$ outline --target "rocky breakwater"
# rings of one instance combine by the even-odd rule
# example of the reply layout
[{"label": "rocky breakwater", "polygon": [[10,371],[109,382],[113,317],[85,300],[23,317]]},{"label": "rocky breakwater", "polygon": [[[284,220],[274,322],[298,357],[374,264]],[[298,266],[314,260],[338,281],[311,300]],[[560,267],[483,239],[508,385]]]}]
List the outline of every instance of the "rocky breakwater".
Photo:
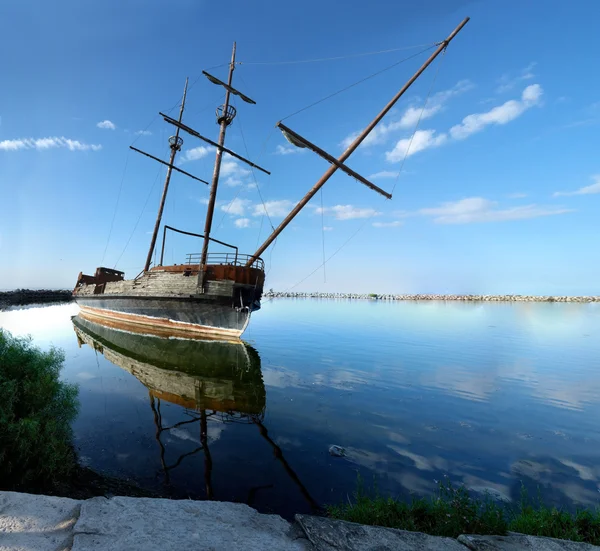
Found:
[{"label": "rocky breakwater", "polygon": [[5,292],[0,292],[0,307],[4,307],[14,305],[21,305],[37,303],[58,302],[67,302],[73,300],[71,290],[39,290],[17,289],[17,290]]},{"label": "rocky breakwater", "polygon": [[270,291],[263,294],[267,298],[303,298],[336,299],[377,300],[400,301],[452,301],[475,302],[558,302],[581,303],[600,302],[600,296],[546,296],[524,295],[463,295],[423,294],[386,294],[334,293],[306,292],[282,292]]}]

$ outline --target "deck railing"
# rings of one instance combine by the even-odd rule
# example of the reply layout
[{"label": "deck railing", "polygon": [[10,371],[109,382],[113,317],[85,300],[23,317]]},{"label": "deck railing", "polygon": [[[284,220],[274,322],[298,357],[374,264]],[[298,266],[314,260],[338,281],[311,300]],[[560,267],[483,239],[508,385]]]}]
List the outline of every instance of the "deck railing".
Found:
[{"label": "deck railing", "polygon": [[[214,253],[208,253],[207,258],[207,264],[211,264],[239,266],[245,266],[251,258],[251,255],[241,254],[236,252]],[[201,253],[188,253],[186,256],[186,265],[200,265]],[[260,258],[256,258],[250,267],[264,271],[264,261]]]}]

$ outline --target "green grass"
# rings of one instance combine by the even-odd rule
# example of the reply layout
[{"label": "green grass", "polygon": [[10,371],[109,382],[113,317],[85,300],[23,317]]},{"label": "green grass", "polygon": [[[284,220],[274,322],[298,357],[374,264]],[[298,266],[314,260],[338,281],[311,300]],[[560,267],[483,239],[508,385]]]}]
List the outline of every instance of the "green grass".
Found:
[{"label": "green grass", "polygon": [[71,423],[78,411],[77,388],[58,379],[63,365],[64,354],[56,349],[44,352],[33,346],[30,338],[16,338],[0,328],[0,489],[26,491],[30,490],[41,491],[67,479],[77,464],[72,444]]},{"label": "green grass", "polygon": [[353,502],[326,507],[327,513],[333,518],[365,524],[423,532],[428,534],[455,538],[462,534],[503,535],[510,531],[531,535],[557,538],[600,545],[600,511],[579,510],[574,513],[545,506],[540,499],[534,505],[523,490],[520,503],[515,507],[500,505],[489,497],[478,498],[471,495],[466,488],[453,486],[447,479],[441,482],[437,494],[431,498],[414,498],[408,503],[388,497],[382,497],[376,491],[369,496],[365,491],[360,477]]}]

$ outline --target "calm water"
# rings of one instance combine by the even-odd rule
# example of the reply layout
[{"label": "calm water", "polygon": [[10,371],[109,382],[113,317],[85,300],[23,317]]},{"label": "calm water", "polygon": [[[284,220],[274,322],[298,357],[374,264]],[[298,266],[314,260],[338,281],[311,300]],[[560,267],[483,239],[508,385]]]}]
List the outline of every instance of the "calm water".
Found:
[{"label": "calm water", "polygon": [[[17,335],[30,334],[44,349],[52,344],[67,351],[63,378],[80,385],[81,410],[74,427],[77,448],[83,463],[109,475],[135,480],[140,485],[169,496],[241,501],[265,511],[289,515],[311,511],[313,506],[343,500],[355,489],[358,472],[368,484],[375,480],[380,491],[397,495],[430,493],[444,474],[470,487],[517,499],[522,482],[552,502],[570,506],[600,502],[600,304],[531,304],[389,303],[369,301],[280,300],[268,302],[254,317],[244,337],[249,346],[212,344],[141,337],[71,321],[79,309],[73,304],[0,311],[0,325]],[[332,457],[327,450],[333,443],[347,448],[346,458]]]}]

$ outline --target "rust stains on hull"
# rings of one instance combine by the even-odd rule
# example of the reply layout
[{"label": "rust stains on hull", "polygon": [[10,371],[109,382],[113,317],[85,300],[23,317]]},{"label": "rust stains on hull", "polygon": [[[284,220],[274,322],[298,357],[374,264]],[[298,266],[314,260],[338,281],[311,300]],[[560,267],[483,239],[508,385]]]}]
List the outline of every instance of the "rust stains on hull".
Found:
[{"label": "rust stains on hull", "polygon": [[126,313],[80,305],[80,314],[82,318],[116,329],[165,337],[175,337],[193,339],[210,339],[239,341],[245,327],[240,330],[206,326],[182,322],[164,318]]}]

